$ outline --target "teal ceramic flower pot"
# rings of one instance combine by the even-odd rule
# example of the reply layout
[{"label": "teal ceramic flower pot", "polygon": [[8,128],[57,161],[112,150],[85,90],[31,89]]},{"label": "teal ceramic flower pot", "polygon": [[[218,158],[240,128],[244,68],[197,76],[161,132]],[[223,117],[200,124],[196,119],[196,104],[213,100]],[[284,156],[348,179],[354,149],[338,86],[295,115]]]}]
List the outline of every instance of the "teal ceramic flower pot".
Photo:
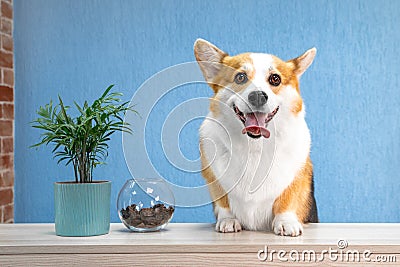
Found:
[{"label": "teal ceramic flower pot", "polygon": [[111,182],[107,181],[99,181],[101,182],[86,183],[64,182],[56,183],[54,184],[55,206],[55,226],[56,234],[62,236],[91,236],[107,234],[109,232],[110,222],[110,206]]}]

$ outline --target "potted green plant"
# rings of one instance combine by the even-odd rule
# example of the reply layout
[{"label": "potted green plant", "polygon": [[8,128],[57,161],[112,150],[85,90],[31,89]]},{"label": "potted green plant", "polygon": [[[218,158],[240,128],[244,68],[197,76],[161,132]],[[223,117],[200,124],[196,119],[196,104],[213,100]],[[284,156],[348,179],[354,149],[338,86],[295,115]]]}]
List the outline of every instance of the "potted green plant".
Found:
[{"label": "potted green plant", "polygon": [[105,234],[109,232],[110,220],[110,205],[111,181],[93,181],[93,171],[95,167],[103,163],[108,154],[108,142],[112,134],[118,131],[132,132],[129,126],[123,119],[125,112],[129,110],[136,112],[129,106],[129,102],[121,102],[121,93],[111,93],[112,85],[107,88],[103,94],[90,105],[85,101],[82,107],[74,102],[78,114],[73,118],[68,112],[70,107],[65,105],[59,95],[59,104],[53,105],[52,101],[37,111],[39,117],[32,122],[32,126],[43,130],[41,141],[31,147],[43,145],[54,144],[53,152],[59,163],[64,162],[67,166],[72,164],[75,180],[68,182],[58,182],[54,183],[55,211],[55,229],[57,235],[66,236],[89,236]]}]

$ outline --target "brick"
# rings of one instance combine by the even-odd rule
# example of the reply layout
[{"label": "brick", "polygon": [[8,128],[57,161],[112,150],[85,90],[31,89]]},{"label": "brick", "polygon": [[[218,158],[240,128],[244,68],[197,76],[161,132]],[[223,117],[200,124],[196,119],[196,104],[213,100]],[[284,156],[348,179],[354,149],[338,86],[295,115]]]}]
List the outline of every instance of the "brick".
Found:
[{"label": "brick", "polygon": [[6,86],[0,86],[0,101],[7,101],[12,102],[14,100],[13,89],[13,88]]},{"label": "brick", "polygon": [[2,78],[3,84],[7,85],[8,86],[13,87],[14,85],[14,74],[13,70],[9,69],[3,69],[2,72]]},{"label": "brick", "polygon": [[7,34],[11,36],[12,36],[12,23],[9,19],[3,18],[1,18],[1,31],[3,34]]},{"label": "brick", "polygon": [[6,17],[10,19],[14,18],[13,17],[13,11],[12,6],[11,4],[4,1],[2,1],[1,6],[1,15],[2,17]]},{"label": "brick", "polygon": [[4,50],[12,52],[13,50],[13,38],[10,36],[6,35],[2,35],[1,38],[1,43],[2,47]]},{"label": "brick", "polygon": [[3,218],[4,211],[4,207],[0,207],[0,223],[4,223],[4,216]]},{"label": "brick", "polygon": [[2,117],[0,118],[7,120],[13,120],[14,118],[14,104],[10,103],[3,103],[2,106]]},{"label": "brick", "polygon": [[13,170],[9,170],[9,171],[2,172],[0,176],[0,188],[3,187],[12,187],[14,184],[14,172]]},{"label": "brick", "polygon": [[0,51],[0,67],[11,68],[12,70],[13,66],[13,54],[8,52]]},{"label": "brick", "polygon": [[12,121],[10,120],[0,120],[0,136],[4,137],[7,136],[12,136],[13,132],[13,128]]},{"label": "brick", "polygon": [[8,205],[12,203],[13,203],[13,192],[12,188],[8,188],[6,189],[0,190],[0,206]]},{"label": "brick", "polygon": [[5,154],[9,153],[13,153],[14,152],[14,148],[13,137],[3,137],[1,141],[1,153]]},{"label": "brick", "polygon": [[3,222],[8,223],[12,220],[13,220],[14,214],[14,209],[13,204],[9,204],[11,205],[8,205],[4,207],[3,208]]},{"label": "brick", "polygon": [[9,171],[13,170],[13,155],[7,154],[9,155],[1,155],[0,158],[0,171],[2,170]]}]

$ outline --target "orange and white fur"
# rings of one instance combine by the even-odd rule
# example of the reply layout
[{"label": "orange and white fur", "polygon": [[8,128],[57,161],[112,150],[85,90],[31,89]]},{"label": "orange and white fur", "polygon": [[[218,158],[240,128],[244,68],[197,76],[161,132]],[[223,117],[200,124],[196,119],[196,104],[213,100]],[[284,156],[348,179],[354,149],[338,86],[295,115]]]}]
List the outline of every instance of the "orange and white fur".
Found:
[{"label": "orange and white fur", "polygon": [[202,164],[202,174],[208,184],[216,218],[216,232],[237,232],[243,229],[249,230],[274,231],[277,235],[297,236],[302,233],[304,223],[318,221],[316,206],[314,197],[312,164],[309,156],[311,141],[309,130],[305,120],[305,107],[300,94],[299,85],[299,78],[311,64],[316,54],[316,49],[312,48],[300,56],[288,61],[284,61],[270,54],[254,53],[247,53],[231,56],[205,40],[199,39],[194,43],[194,53],[207,83],[214,90],[214,95],[210,100],[210,111],[200,128],[200,145]]}]

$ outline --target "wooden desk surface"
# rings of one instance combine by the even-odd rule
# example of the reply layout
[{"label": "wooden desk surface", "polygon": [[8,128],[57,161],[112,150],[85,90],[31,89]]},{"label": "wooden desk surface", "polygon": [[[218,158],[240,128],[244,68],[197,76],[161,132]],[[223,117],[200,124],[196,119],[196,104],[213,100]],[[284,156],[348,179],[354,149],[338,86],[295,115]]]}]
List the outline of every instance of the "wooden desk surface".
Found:
[{"label": "wooden desk surface", "polygon": [[[81,266],[124,266],[141,265],[145,266],[158,265],[209,265],[213,266],[271,264],[271,256],[264,261],[258,258],[266,255],[258,252],[267,248],[268,254],[274,249],[273,264],[285,266],[292,262],[297,266],[305,266],[327,264],[333,266],[342,266],[348,264],[348,259],[331,260],[326,253],[323,262],[295,260],[296,255],[289,256],[290,251],[296,251],[301,254],[305,250],[311,250],[318,254],[330,249],[345,253],[350,250],[357,250],[361,256],[359,264],[364,265],[368,263],[373,266],[400,265],[400,224],[312,224],[306,225],[302,237],[284,237],[265,232],[255,232],[247,231],[226,234],[214,232],[214,225],[206,224],[173,223],[168,225],[166,229],[158,232],[146,233],[131,233],[121,224],[112,224],[110,233],[102,236],[86,237],[60,237],[55,235],[53,224],[0,224],[0,266],[69,266],[74,265]],[[370,262],[365,262],[361,254],[367,250],[371,251]],[[286,260],[278,259],[277,253],[280,249],[287,253],[281,258]],[[342,249],[338,248],[338,240],[342,240],[340,245],[348,245]]]}]

